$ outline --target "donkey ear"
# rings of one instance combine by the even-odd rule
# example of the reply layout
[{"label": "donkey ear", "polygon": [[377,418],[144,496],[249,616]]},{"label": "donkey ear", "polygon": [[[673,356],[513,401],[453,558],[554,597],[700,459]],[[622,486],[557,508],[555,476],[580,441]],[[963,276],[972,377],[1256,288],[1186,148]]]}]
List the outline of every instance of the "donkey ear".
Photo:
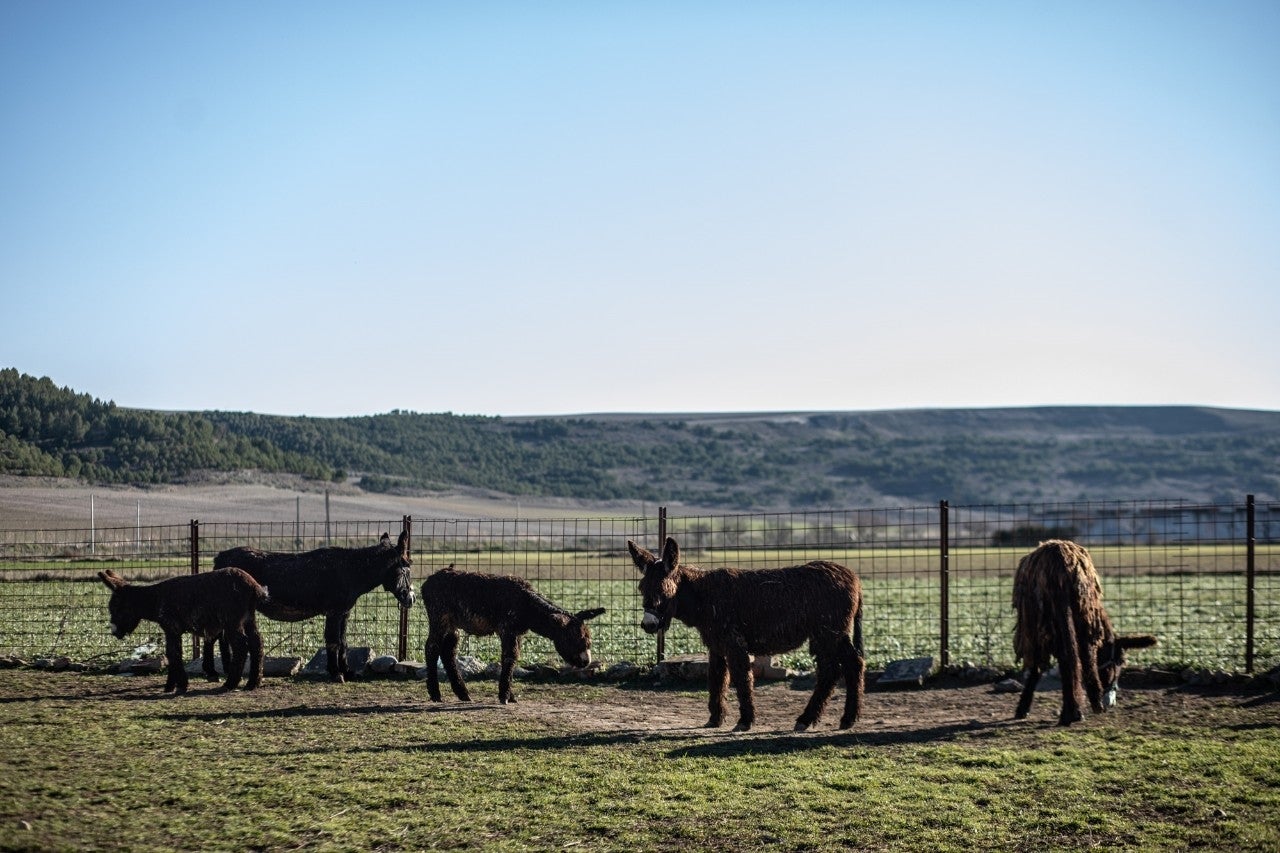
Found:
[{"label": "donkey ear", "polygon": [[667,571],[670,572],[676,569],[680,563],[680,549],[675,539],[669,536],[664,544],[663,553],[663,562]]},{"label": "donkey ear", "polygon": [[98,572],[98,576],[109,589],[116,590],[126,585],[126,581],[121,577],[109,569],[107,570]]},{"label": "donkey ear", "polygon": [[575,618],[581,621],[586,621],[592,619],[601,615],[605,612],[605,608],[594,608],[581,611],[575,614]]},{"label": "donkey ear", "polygon": [[1116,640],[1120,648],[1129,649],[1138,649],[1151,647],[1157,645],[1157,638],[1151,635],[1135,635],[1131,636],[1121,636]]},{"label": "donkey ear", "polygon": [[408,531],[402,529],[397,541],[397,549],[403,554],[407,553],[408,539]]},{"label": "donkey ear", "polygon": [[388,532],[384,532],[381,536],[379,540],[379,545],[384,546],[389,546],[391,541],[390,537]]},{"label": "donkey ear", "polygon": [[645,572],[648,566],[657,561],[657,557],[649,551],[637,545],[631,540],[627,540],[627,546],[636,567],[641,573]]}]

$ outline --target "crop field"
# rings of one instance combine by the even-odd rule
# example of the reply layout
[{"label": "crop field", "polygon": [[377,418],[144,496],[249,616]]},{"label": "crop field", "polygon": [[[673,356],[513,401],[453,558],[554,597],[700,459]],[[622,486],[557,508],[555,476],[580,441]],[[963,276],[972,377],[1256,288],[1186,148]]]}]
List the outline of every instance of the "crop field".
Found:
[{"label": "crop field", "polygon": [[[1238,549],[1221,546],[1181,547],[1171,561],[1167,552],[1128,546],[1093,548],[1096,562],[1104,568],[1105,599],[1114,622],[1122,632],[1156,634],[1161,645],[1135,655],[1136,663],[1232,670],[1243,669],[1247,592]],[[185,558],[118,560],[9,560],[0,567],[0,652],[28,656],[64,656],[90,663],[110,663],[161,639],[151,622],[122,643],[106,632],[106,589],[96,579],[96,571],[108,565],[132,579],[149,580],[189,572]],[[608,612],[592,623],[594,657],[606,663],[629,661],[645,664],[657,661],[657,641],[639,630],[640,607],[634,570],[618,554],[607,552],[534,553],[495,551],[415,554],[415,574],[420,578],[450,561],[462,569],[524,576],[547,597],[571,611],[603,605]],[[874,667],[899,658],[940,655],[941,600],[936,553],[928,549],[888,548],[796,553],[788,549],[718,553],[704,565],[783,565],[805,559],[831,558],[855,567],[864,578],[865,636],[869,664]],[[1012,666],[1011,568],[1023,551],[1016,549],[953,549],[948,584],[948,643],[950,659],[1000,667]],[[359,602],[349,624],[349,645],[370,647],[375,653],[398,654],[400,614],[392,597],[376,589]],[[1254,606],[1256,662],[1265,668],[1280,663],[1280,578],[1273,567],[1259,576]],[[323,645],[323,619],[285,624],[264,619],[259,621],[269,654],[309,657]],[[420,660],[427,629],[425,611],[417,607],[408,617],[406,658]],[[695,633],[676,623],[665,637],[665,655],[699,652],[702,644]],[[494,638],[466,638],[460,652],[489,662],[499,657]],[[552,662],[555,653],[548,642],[532,634],[524,642],[525,662]],[[804,670],[812,664],[804,648],[784,657],[783,664]],[[1280,566],[1280,547],[1259,548],[1261,565]]]},{"label": "crop field", "polygon": [[967,850],[1188,849],[1275,851],[1280,843],[1280,694],[1125,683],[1119,709],[1064,729],[1055,726],[1058,696],[1041,693],[1027,721],[1011,720],[1015,696],[994,693],[990,685],[940,681],[921,690],[868,689],[860,722],[849,732],[836,731],[830,716],[812,733],[790,732],[806,694],[780,682],[758,688],[758,725],[747,735],[703,728],[706,697],[703,689],[592,682],[519,682],[516,705],[497,705],[493,681],[473,684],[476,703],[429,703],[420,682],[385,680],[336,685],[306,678],[268,679],[258,691],[224,693],[197,681],[183,698],[162,695],[163,677],[0,670],[0,849],[401,850]]}]

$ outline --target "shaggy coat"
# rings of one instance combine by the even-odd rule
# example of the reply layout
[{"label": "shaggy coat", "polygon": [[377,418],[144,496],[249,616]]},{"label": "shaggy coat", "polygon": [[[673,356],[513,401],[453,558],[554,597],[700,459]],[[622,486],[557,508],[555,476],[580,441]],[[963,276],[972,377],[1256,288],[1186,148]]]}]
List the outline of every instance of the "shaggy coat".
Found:
[{"label": "shaggy coat", "polygon": [[1041,675],[1050,666],[1050,657],[1057,657],[1064,695],[1058,725],[1066,726],[1082,719],[1080,696],[1086,696],[1092,710],[1097,714],[1114,705],[1120,673],[1125,662],[1125,649],[1151,647],[1157,640],[1150,635],[1118,637],[1103,606],[1101,582],[1087,549],[1068,540],[1047,540],[1021,559],[1014,576],[1013,603],[1017,616],[1014,639],[1015,653],[1029,673],[1014,717],[1020,719],[1027,717]]},{"label": "shaggy coat", "polygon": [[132,585],[110,570],[99,572],[98,576],[111,591],[109,609],[112,634],[120,640],[135,630],[142,618],[156,622],[165,633],[168,678],[164,692],[186,693],[188,681],[182,658],[183,634],[192,633],[206,637],[219,636],[229,641],[233,657],[226,667],[225,689],[230,690],[238,684],[248,656],[251,670],[245,689],[254,689],[261,683],[263,668],[263,642],[256,624],[256,609],[269,602],[268,591],[243,570],[230,568],[206,573],[176,577],[149,585]]},{"label": "shaggy coat", "polygon": [[[274,620],[292,622],[304,620],[324,614],[328,673],[333,681],[343,682],[350,673],[347,657],[346,630],[350,612],[359,598],[379,585],[395,596],[404,609],[411,608],[414,602],[407,534],[403,532],[395,544],[385,532],[377,545],[363,548],[327,547],[303,553],[266,552],[248,547],[237,547],[219,553],[214,560],[215,568],[234,566],[242,569],[271,590],[271,599],[259,606],[260,613]],[[203,648],[203,669],[207,677],[215,678],[211,637]],[[225,664],[227,657],[225,643],[221,652]]]},{"label": "shaggy coat", "polygon": [[698,631],[709,652],[709,728],[722,725],[727,680],[731,680],[737,692],[740,715],[734,731],[748,731],[754,722],[753,679],[749,656],[778,654],[792,650],[807,641],[817,663],[817,683],[808,704],[796,721],[795,730],[803,731],[817,724],[842,672],[846,681],[846,701],[839,728],[849,728],[859,717],[865,674],[862,632],[862,593],[859,578],[851,569],[829,561],[816,561],[788,568],[746,571],[728,568],[709,571],[681,564],[677,541],[667,537],[661,559],[629,540],[627,544],[635,566],[644,574],[639,586],[645,611],[641,626],[650,634],[667,628],[673,617]]},{"label": "shaggy coat", "polygon": [[578,668],[590,665],[590,631],[586,622],[605,612],[604,608],[595,608],[572,614],[539,595],[522,577],[498,576],[456,571],[452,565],[430,576],[422,585],[421,594],[429,619],[429,632],[425,647],[428,692],[432,701],[441,701],[436,661],[441,660],[455,695],[462,701],[470,702],[470,696],[457,667],[457,648],[460,630],[475,636],[498,635],[501,643],[501,669],[499,681],[499,701],[503,704],[516,701],[511,688],[512,674],[519,657],[521,637],[530,631],[550,639],[565,662]]}]

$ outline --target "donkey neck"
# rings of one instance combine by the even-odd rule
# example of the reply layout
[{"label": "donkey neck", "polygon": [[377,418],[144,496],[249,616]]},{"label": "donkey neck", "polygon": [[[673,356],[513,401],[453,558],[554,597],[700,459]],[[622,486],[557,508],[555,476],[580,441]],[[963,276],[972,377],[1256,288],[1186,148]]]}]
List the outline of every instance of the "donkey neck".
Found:
[{"label": "donkey neck", "polygon": [[551,640],[563,628],[563,623],[556,616],[569,616],[568,612],[559,607],[535,592],[529,591],[526,595],[525,610],[529,630]]}]

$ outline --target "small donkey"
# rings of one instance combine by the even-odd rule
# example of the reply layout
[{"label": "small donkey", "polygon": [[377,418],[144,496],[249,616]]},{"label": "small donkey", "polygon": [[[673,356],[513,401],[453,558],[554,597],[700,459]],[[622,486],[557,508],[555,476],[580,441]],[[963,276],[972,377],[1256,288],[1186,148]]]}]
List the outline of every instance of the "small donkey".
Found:
[{"label": "small donkey", "polygon": [[578,668],[590,665],[590,631],[586,622],[604,613],[604,608],[595,608],[571,614],[541,596],[523,578],[456,571],[452,564],[427,578],[420,589],[429,620],[429,632],[425,647],[428,692],[432,701],[441,701],[436,661],[440,659],[458,700],[470,702],[470,696],[457,666],[458,631],[462,630],[474,636],[498,635],[501,643],[501,667],[498,693],[500,704],[516,702],[511,686],[513,671],[519,657],[521,636],[530,631],[550,639],[565,662]]},{"label": "small donkey", "polygon": [[110,570],[99,572],[98,576],[111,591],[109,606],[112,635],[121,640],[135,630],[142,618],[159,623],[165,634],[168,676],[163,692],[186,693],[188,678],[182,660],[183,634],[193,633],[206,637],[221,636],[228,639],[232,648],[232,662],[227,668],[224,689],[230,690],[239,683],[247,655],[251,663],[246,689],[259,687],[263,670],[263,642],[256,624],[256,608],[269,600],[268,591],[242,569],[228,568],[210,572],[176,577],[148,585],[132,585]]},{"label": "small donkey", "polygon": [[712,571],[681,564],[679,544],[668,536],[660,558],[629,540],[627,545],[636,568],[644,575],[639,586],[645,608],[641,627],[650,634],[666,628],[673,617],[696,629],[707,647],[709,662],[709,727],[721,726],[728,676],[737,690],[740,716],[734,731],[748,731],[754,722],[753,677],[748,656],[787,652],[808,641],[817,666],[817,681],[811,698],[795,724],[795,731],[805,731],[817,723],[841,673],[846,679],[845,707],[839,725],[846,730],[859,718],[865,672],[862,631],[862,592],[859,577],[849,568],[823,560],[786,568],[743,571],[726,567]]}]

